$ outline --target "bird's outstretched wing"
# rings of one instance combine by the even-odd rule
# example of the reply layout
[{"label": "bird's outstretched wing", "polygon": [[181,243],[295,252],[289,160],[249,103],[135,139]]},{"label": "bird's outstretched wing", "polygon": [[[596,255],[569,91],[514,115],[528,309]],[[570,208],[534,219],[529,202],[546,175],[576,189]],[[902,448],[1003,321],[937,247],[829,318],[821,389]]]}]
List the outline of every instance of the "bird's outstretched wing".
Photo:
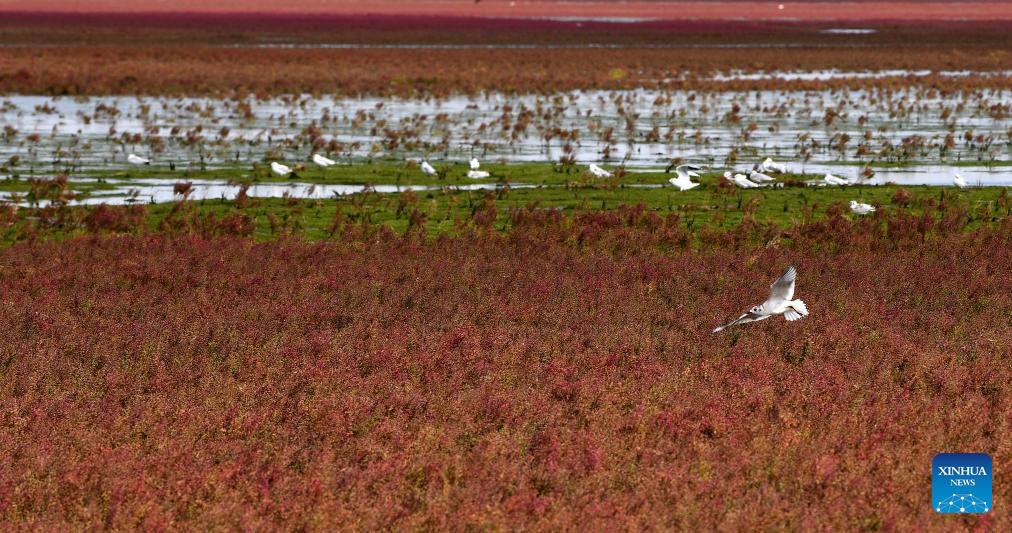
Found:
[{"label": "bird's outstretched wing", "polygon": [[718,327],[713,330],[713,334],[736,325],[757,321],[768,318],[772,315],[767,315],[756,313],[750,311],[740,316],[740,317],[729,323]]},{"label": "bird's outstretched wing", "polygon": [[687,179],[685,180],[673,178],[668,181],[680,190],[683,191],[689,190],[696,187],[700,185],[699,183],[692,182]]},{"label": "bird's outstretched wing", "polygon": [[797,272],[795,266],[790,266],[782,276],[771,285],[771,293],[770,300],[791,300],[794,294]]}]

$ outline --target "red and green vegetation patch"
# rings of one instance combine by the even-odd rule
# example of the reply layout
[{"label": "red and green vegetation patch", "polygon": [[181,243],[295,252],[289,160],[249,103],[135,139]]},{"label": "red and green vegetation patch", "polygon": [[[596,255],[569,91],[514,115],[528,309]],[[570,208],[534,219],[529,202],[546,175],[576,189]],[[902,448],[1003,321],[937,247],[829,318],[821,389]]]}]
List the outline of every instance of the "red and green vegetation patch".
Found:
[{"label": "red and green vegetation patch", "polygon": [[[871,221],[830,220],[803,225],[792,239],[756,246],[729,233],[711,233],[705,252],[681,248],[676,228],[640,210],[583,215],[564,225],[554,214],[529,210],[506,235],[481,228],[429,241],[388,231],[344,231],[336,242],[276,241],[260,244],[238,237],[106,236],[21,244],[0,251],[0,520],[9,528],[239,528],[330,529],[565,528],[577,522],[594,529],[1009,529],[1008,513],[943,517],[930,503],[930,460],[937,452],[988,452],[998,473],[1008,471],[1012,323],[1012,225],[1005,221],[967,233],[911,216],[890,217],[886,234]],[[811,316],[791,325],[777,318],[711,336],[710,329],[764,298],[770,281],[790,263],[799,268],[798,296],[806,300]],[[995,483],[995,509],[1009,503],[1009,484]]]},{"label": "red and green vegetation patch", "polygon": [[[724,180],[712,192],[700,188],[678,193],[659,188],[621,187],[606,183],[539,189],[501,189],[494,191],[408,191],[388,194],[362,193],[333,199],[257,198],[248,196],[244,185],[233,200],[188,200],[193,183],[181,182],[175,185],[178,201],[159,204],[137,203],[129,206],[77,205],[69,203],[75,194],[64,177],[51,180],[31,180],[31,189],[23,198],[36,207],[18,208],[13,204],[0,202],[0,245],[101,234],[157,234],[200,237],[241,236],[264,240],[296,236],[311,239],[371,238],[378,235],[457,236],[473,231],[546,231],[556,240],[580,244],[600,234],[596,227],[646,229],[652,240],[630,242],[629,246],[707,248],[717,243],[746,247],[794,241],[814,243],[823,237],[828,248],[852,244],[850,238],[921,242],[934,234],[968,232],[1005,223],[1012,214],[1012,201],[1007,188],[983,187],[956,192],[944,188],[883,186],[840,189],[793,186],[778,189],[742,192]],[[856,198],[878,207],[874,214],[863,218],[850,212],[846,205]]]}]

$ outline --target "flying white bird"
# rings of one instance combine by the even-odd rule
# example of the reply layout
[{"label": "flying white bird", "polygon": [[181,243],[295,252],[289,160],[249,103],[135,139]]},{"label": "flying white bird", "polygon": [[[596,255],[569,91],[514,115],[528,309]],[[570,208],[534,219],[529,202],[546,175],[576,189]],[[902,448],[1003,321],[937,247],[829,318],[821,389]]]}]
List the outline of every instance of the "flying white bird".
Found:
[{"label": "flying white bird", "polygon": [[827,185],[836,185],[843,186],[850,185],[848,181],[842,178],[827,173],[823,179],[823,183]]},{"label": "flying white bird", "polygon": [[150,165],[150,160],[136,155],[132,153],[130,153],[127,158],[128,162],[135,165]]},{"label": "flying white bird", "polygon": [[748,177],[749,180],[756,183],[769,182],[773,182],[776,180],[774,178],[755,169],[754,169],[749,172]]},{"label": "flying white bird", "polygon": [[850,203],[850,208],[853,213],[860,215],[866,215],[872,213],[876,211],[875,207],[871,205],[866,203],[862,203],[852,200]]},{"label": "flying white bird", "polygon": [[317,165],[325,168],[336,164],[336,161],[330,159],[319,154],[313,154],[312,161]]},{"label": "flying white bird", "polygon": [[595,177],[600,178],[604,178],[611,177],[612,173],[600,167],[595,164],[589,164],[589,170]]},{"label": "flying white bird", "polygon": [[778,163],[774,162],[771,158],[768,157],[762,162],[761,167],[764,172],[770,172],[787,173],[787,165],[784,163]]},{"label": "flying white bird", "polygon": [[755,188],[759,187],[759,185],[748,180],[746,176],[740,173],[736,173],[732,175],[732,171],[725,171],[724,178],[732,182],[740,188]]},{"label": "flying white bird", "polygon": [[476,158],[472,158],[469,163],[470,167],[470,170],[477,171],[480,167],[480,163],[478,159]]},{"label": "flying white bird", "polygon": [[422,161],[420,167],[423,173],[430,176],[438,175],[436,169],[426,161]]},{"label": "flying white bird", "polygon": [[700,185],[700,184],[691,181],[691,177],[699,177],[699,175],[695,172],[703,169],[698,166],[690,164],[684,164],[686,165],[681,165],[676,168],[676,173],[678,177],[669,179],[670,183],[681,191],[689,190]]},{"label": "flying white bird", "polygon": [[962,189],[967,187],[967,183],[963,177],[960,174],[956,173],[953,180],[955,187]]},{"label": "flying white bird", "polygon": [[270,166],[273,172],[278,175],[283,177],[288,175],[292,173],[292,169],[285,165],[281,164],[277,162],[271,162]]},{"label": "flying white bird", "polygon": [[716,333],[729,327],[745,323],[763,320],[774,315],[784,314],[786,321],[794,321],[800,319],[809,314],[805,303],[801,300],[792,300],[794,294],[797,272],[795,266],[790,266],[784,274],[771,285],[771,295],[764,303],[755,306],[750,310],[728,324],[715,328],[712,333]]}]

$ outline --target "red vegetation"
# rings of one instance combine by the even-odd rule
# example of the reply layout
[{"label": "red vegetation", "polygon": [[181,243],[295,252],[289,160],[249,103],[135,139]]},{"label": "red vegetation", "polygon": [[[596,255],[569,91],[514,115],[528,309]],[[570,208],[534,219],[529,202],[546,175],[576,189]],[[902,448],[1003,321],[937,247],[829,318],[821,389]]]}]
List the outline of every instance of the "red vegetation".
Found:
[{"label": "red vegetation", "polygon": [[[908,87],[913,84],[951,90],[1007,87],[1009,76],[986,77],[987,72],[1012,70],[1012,44],[1006,22],[934,22],[926,25],[869,24],[877,33],[857,35],[823,34],[831,24],[681,21],[661,21],[632,24],[486,19],[475,20],[464,17],[268,16],[178,15],[66,15],[12,14],[0,20],[0,48],[0,93],[68,95],[107,94],[163,94],[312,93],[421,95],[495,90],[524,92],[603,88],[667,87],[701,90],[812,89],[840,87]],[[848,71],[887,69],[969,70],[986,75],[817,81],[749,80],[721,82],[705,79],[715,72],[769,70],[815,70],[832,68]],[[311,48],[317,44],[360,45],[364,48]],[[280,43],[310,48],[256,48]],[[436,49],[410,48],[415,45],[440,46]]]},{"label": "red vegetation", "polygon": [[[656,215],[628,209],[565,219],[552,212],[518,211],[506,235],[481,230],[432,240],[345,228],[341,241],[315,244],[293,239],[260,244],[241,238],[106,236],[16,245],[0,251],[0,516],[6,528],[229,529],[567,529],[578,523],[590,529],[731,530],[812,529],[1010,529],[1009,514],[938,516],[930,504],[930,460],[937,452],[989,452],[997,472],[1008,472],[1012,333],[1012,224],[1007,220],[970,233],[926,216],[850,222],[840,217],[801,226],[791,240],[759,247],[713,233],[706,251],[682,250],[675,227]],[[763,298],[768,282],[789,263],[799,266],[799,293],[813,314],[792,325],[777,318],[713,336],[709,329]],[[995,510],[1009,506],[1012,485],[995,482]]]},{"label": "red vegetation", "polygon": [[933,45],[941,43],[971,45],[1007,45],[1008,22],[997,19],[972,21],[960,18],[912,23],[868,21],[860,27],[876,31],[868,34],[838,34],[824,32],[841,25],[831,22],[671,19],[617,23],[604,20],[577,20],[498,18],[473,18],[452,14],[433,16],[211,14],[179,13],[162,14],[84,13],[77,14],[20,12],[4,14],[0,21],[0,42],[12,44],[76,45],[93,44],[205,46],[214,45],[248,45],[278,43],[310,44],[315,43],[404,44],[560,44],[666,45],[773,44],[836,46],[857,45],[862,48],[902,44]]},{"label": "red vegetation", "polygon": [[[960,49],[903,48],[855,54],[853,50],[727,49],[685,50],[645,49],[558,49],[549,51],[530,49],[404,49],[308,50],[193,48],[25,48],[0,50],[0,92],[53,95],[201,95],[356,94],[411,96],[493,91],[516,92],[550,92],[580,89],[617,89],[642,87],[699,90],[794,90],[838,88],[907,88],[917,85],[951,91],[996,88],[1011,84],[1009,75],[950,77],[938,76],[786,81],[779,79],[718,81],[697,78],[717,71],[779,68],[793,70],[890,68],[894,69],[993,70],[1012,69],[1012,54],[996,53],[976,54]],[[685,80],[663,81],[684,74],[691,76]]]},{"label": "red vegetation", "polygon": [[100,204],[88,213],[82,220],[83,225],[91,232],[97,233],[102,231],[121,232],[135,232],[143,226],[146,213],[144,206],[136,205],[132,206],[116,207]]},{"label": "red vegetation", "polygon": [[32,0],[9,0],[3,4],[6,10],[58,12],[199,13],[255,13],[333,15],[363,14],[490,17],[619,17],[673,19],[755,19],[821,21],[916,20],[950,20],[959,18],[971,20],[1012,20],[1012,8],[1007,3],[995,0],[852,0],[848,1],[804,0],[784,2],[785,9],[778,9],[778,2],[770,1],[660,0],[634,1],[486,0],[479,2],[472,0],[251,0],[220,0],[211,3],[198,0],[176,0],[172,2],[138,2],[131,0],[92,0],[84,4],[78,0],[48,0],[42,3]]}]

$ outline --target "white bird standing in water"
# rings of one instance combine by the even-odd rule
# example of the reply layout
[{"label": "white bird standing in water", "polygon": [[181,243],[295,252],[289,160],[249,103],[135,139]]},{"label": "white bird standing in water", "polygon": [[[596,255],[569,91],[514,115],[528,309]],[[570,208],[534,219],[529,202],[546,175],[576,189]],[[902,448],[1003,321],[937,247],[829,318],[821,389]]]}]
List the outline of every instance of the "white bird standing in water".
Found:
[{"label": "white bird standing in water", "polygon": [[281,164],[277,162],[271,162],[270,166],[273,172],[278,175],[282,177],[287,176],[292,173],[292,169],[285,165]]},{"label": "white bird standing in water", "polygon": [[130,153],[127,158],[128,162],[135,165],[150,165],[150,160],[136,155],[132,153]]},{"label": "white bird standing in water", "polygon": [[755,306],[750,310],[728,324],[714,328],[713,334],[732,326],[762,320],[782,313],[787,321],[793,321],[803,318],[809,314],[805,303],[801,300],[792,300],[794,294],[797,272],[795,266],[790,266],[784,274],[771,285],[771,295],[764,303]]},{"label": "white bird standing in water", "polygon": [[732,171],[725,171],[724,178],[732,182],[740,188],[755,188],[759,187],[759,185],[748,180],[746,176],[740,173],[736,173],[732,175]]},{"label": "white bird standing in water", "polygon": [[688,164],[677,166],[676,170],[677,178],[668,179],[670,183],[681,191],[689,190],[700,185],[700,184],[691,181],[691,177],[699,177],[698,171],[702,170],[702,168],[696,165]]},{"label": "white bird standing in water", "polygon": [[834,185],[843,186],[850,185],[848,181],[842,178],[835,176],[831,174],[827,173],[823,178],[823,182],[827,185]]},{"label": "white bird standing in water", "polygon": [[857,202],[858,201],[850,200],[850,208],[853,213],[860,215],[866,215],[875,212],[876,208],[870,204]]},{"label": "white bird standing in water", "polygon": [[764,172],[770,172],[787,173],[787,165],[783,163],[775,163],[771,158],[767,157],[762,163],[761,167]]},{"label": "white bird standing in water", "polygon": [[590,164],[588,168],[592,175],[598,178],[607,178],[612,176],[612,173],[600,167],[595,164]]},{"label": "white bird standing in water", "polygon": [[325,168],[336,164],[336,161],[330,159],[319,154],[313,154],[312,161],[319,166]]},{"label": "white bird standing in water", "polygon": [[423,173],[429,176],[436,176],[437,172],[435,168],[426,161],[422,161],[420,167]]},{"label": "white bird standing in water", "polygon": [[956,187],[962,189],[967,187],[967,183],[963,177],[959,174],[957,172],[954,176],[953,182]]}]

